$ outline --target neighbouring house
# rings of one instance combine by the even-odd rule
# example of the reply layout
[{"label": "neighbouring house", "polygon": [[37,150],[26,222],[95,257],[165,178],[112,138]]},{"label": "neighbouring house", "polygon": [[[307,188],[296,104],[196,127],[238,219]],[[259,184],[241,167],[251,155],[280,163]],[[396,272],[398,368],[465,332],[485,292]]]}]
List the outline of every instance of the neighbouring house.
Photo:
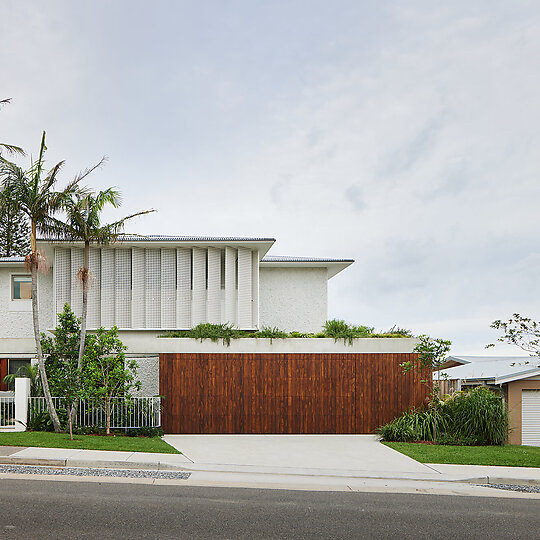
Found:
[{"label": "neighbouring house", "polygon": [[452,356],[447,359],[455,366],[441,372],[449,378],[443,383],[443,390],[449,392],[470,389],[481,385],[502,391],[508,407],[510,422],[509,443],[514,444],[540,446],[540,358],[527,356],[506,357],[490,356],[483,357],[475,356]]},{"label": "neighbouring house", "polygon": [[[268,256],[274,238],[127,236],[112,246],[91,248],[89,262],[91,277],[88,306],[88,330],[116,325],[130,356],[138,358],[142,395],[164,395],[163,427],[168,432],[220,433],[367,433],[425,399],[426,391],[417,374],[403,375],[398,364],[410,357],[415,342],[411,339],[357,339],[352,345],[326,338],[264,339],[240,339],[227,343],[161,336],[165,331],[188,329],[200,323],[230,323],[240,329],[255,330],[266,326],[305,333],[319,333],[327,318],[328,281],[353,263],[351,259]],[[0,375],[12,371],[35,356],[32,325],[30,279],[22,258],[0,258]],[[83,262],[82,243],[40,240],[37,246],[49,262],[50,271],[39,275],[39,313],[42,332],[54,328],[65,302],[69,304],[77,316],[81,314],[82,290],[76,275]]]}]

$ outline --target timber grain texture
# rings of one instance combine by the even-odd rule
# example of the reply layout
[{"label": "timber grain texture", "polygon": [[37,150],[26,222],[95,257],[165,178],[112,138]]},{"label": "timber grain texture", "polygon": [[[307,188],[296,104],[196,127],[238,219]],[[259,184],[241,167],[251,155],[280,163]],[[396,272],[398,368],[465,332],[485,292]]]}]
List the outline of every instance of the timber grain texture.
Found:
[{"label": "timber grain texture", "polygon": [[421,405],[427,397],[428,390],[420,381],[426,376],[415,373],[403,374],[399,364],[414,358],[413,354],[376,353],[372,354],[200,354],[196,353],[180,354],[160,354],[160,394],[164,397],[162,423],[165,433],[238,433],[263,434],[372,433],[378,427],[411,408]]},{"label": "timber grain texture", "polygon": [[9,360],[0,358],[0,391],[4,391],[7,390],[7,386],[3,381],[4,377],[8,374],[8,361]]}]

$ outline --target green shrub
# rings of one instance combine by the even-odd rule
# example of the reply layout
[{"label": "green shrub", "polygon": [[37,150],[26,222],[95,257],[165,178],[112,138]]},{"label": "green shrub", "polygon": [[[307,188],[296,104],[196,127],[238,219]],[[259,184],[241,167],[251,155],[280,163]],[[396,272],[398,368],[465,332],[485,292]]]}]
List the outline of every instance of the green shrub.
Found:
[{"label": "green shrub", "polygon": [[508,412],[502,397],[486,387],[478,387],[466,393],[459,393],[446,402],[445,406],[451,407],[452,415],[453,434],[460,439],[476,439],[478,444],[491,445],[501,445],[506,443],[508,436]]},{"label": "green shrub", "polygon": [[260,338],[270,338],[271,342],[274,339],[283,339],[288,337],[288,334],[276,327],[263,326],[260,330],[255,332],[251,334],[251,337]]},{"label": "green shrub", "polygon": [[[27,429],[31,431],[47,431],[51,432],[55,430],[50,417],[49,413],[46,409],[39,412],[30,411],[29,418],[27,425]],[[62,429],[66,429],[68,422],[68,416],[67,409],[63,408],[57,408],[56,410],[60,423]]]},{"label": "green shrub", "polygon": [[350,325],[343,320],[334,319],[326,321],[324,328],[324,336],[334,338],[335,341],[342,339],[349,344],[351,344],[355,338],[369,337],[373,334],[374,328],[360,325],[358,326]]},{"label": "green shrub", "polygon": [[[437,415],[437,443],[442,444],[469,445],[502,445],[507,441],[508,429],[508,413],[504,402],[500,396],[487,388],[480,387],[465,393],[458,393],[446,401],[439,404]],[[386,441],[407,442],[412,440],[435,441],[435,417],[433,407],[425,410],[406,412],[386,425],[380,427],[377,431],[381,438]]]}]

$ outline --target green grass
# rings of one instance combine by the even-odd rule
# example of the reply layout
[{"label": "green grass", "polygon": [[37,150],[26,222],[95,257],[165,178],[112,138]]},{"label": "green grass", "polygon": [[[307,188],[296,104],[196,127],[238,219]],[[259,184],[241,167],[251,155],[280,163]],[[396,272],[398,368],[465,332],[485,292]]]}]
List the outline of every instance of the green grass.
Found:
[{"label": "green grass", "polygon": [[457,446],[394,442],[384,442],[384,444],[422,463],[453,464],[497,466],[507,466],[540,467],[540,447],[512,445],[500,446]]},{"label": "green grass", "polygon": [[74,441],[70,440],[69,434],[45,432],[28,432],[8,433],[2,432],[0,436],[0,446],[13,446],[59,448],[120,451],[160,453],[174,454],[181,453],[158,437],[147,438],[143,437],[107,436],[85,435],[74,435]]}]

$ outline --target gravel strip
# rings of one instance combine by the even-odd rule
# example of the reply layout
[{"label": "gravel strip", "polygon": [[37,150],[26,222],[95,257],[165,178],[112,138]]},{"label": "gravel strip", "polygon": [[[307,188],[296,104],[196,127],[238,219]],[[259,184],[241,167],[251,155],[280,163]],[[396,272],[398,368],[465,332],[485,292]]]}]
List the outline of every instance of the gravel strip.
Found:
[{"label": "gravel strip", "polygon": [[498,489],[514,491],[530,493],[540,493],[540,486],[526,485],[502,484],[482,484],[481,487],[486,487]]},{"label": "gravel strip", "polygon": [[137,478],[166,479],[188,479],[192,473],[182,472],[162,471],[127,469],[84,468],[80,467],[54,467],[23,465],[0,465],[0,473],[34,474],[39,475],[57,475],[114,477]]}]

